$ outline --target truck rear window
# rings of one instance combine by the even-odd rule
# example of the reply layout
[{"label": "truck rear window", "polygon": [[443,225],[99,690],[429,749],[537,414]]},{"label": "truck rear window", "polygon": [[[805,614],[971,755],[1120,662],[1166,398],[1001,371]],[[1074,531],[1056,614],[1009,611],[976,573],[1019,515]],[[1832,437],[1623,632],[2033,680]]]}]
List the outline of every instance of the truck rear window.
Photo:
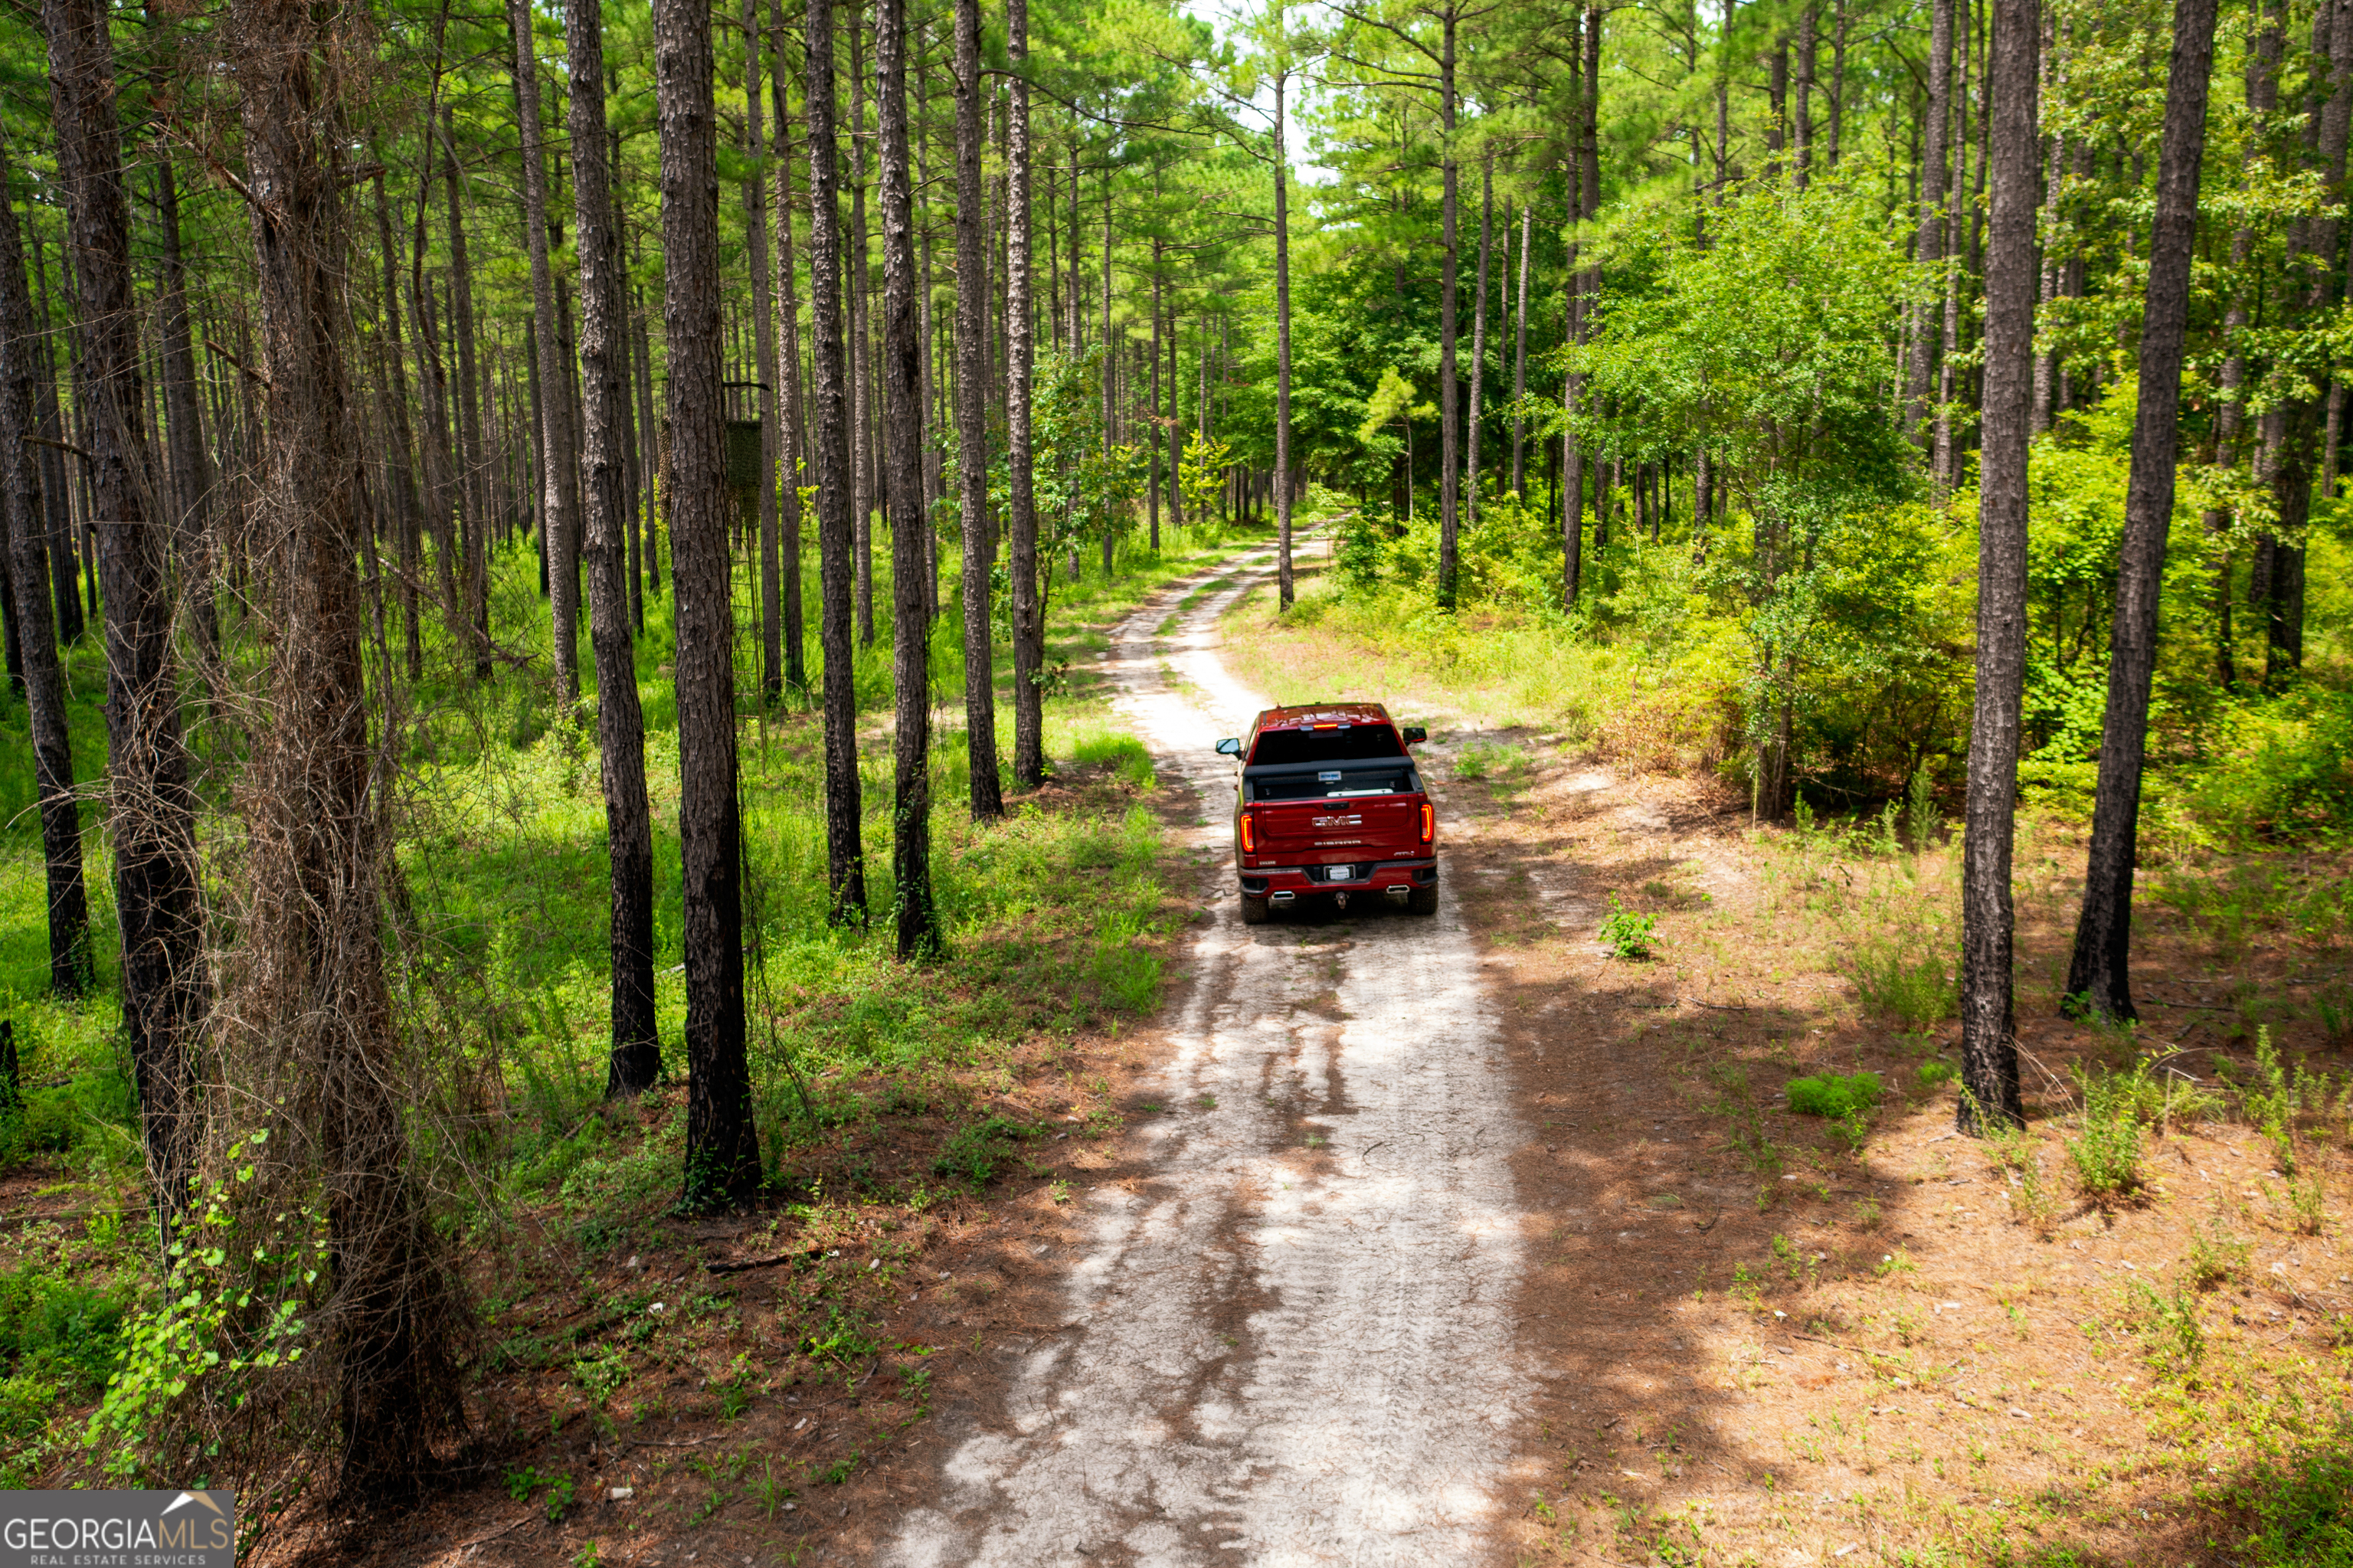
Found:
[{"label": "truck rear window", "polygon": [[1330,728],[1274,730],[1261,733],[1248,762],[1253,766],[1402,757],[1404,753],[1394,726],[1384,724],[1364,724]]},{"label": "truck rear window", "polygon": [[1254,801],[1278,801],[1413,792],[1419,788],[1409,765],[1384,767],[1359,762],[1344,769],[1290,768],[1264,774],[1253,768],[1244,773],[1248,799]]}]

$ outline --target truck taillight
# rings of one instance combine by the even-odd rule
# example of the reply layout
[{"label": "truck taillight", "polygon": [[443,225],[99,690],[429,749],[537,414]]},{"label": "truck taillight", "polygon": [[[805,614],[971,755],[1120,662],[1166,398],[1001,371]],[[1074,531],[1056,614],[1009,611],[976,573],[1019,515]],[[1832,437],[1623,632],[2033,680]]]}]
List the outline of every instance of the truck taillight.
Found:
[{"label": "truck taillight", "polygon": [[1421,843],[1430,844],[1434,841],[1434,807],[1426,800],[1420,807],[1419,836]]},{"label": "truck taillight", "polygon": [[1242,848],[1245,853],[1250,853],[1255,852],[1254,831],[1254,817],[1250,813],[1244,812],[1240,819],[1240,831]]}]

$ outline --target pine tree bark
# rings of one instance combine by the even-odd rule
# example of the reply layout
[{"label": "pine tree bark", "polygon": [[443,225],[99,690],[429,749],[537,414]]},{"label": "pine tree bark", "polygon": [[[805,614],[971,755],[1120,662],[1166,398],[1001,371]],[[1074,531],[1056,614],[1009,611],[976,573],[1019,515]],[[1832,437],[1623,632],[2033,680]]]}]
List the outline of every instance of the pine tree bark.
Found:
[{"label": "pine tree bark", "polygon": [[[641,428],[639,443],[644,453],[642,474],[644,488],[642,534],[643,593],[659,600],[662,591],[663,575],[660,564],[661,508],[667,502],[660,418],[652,391],[649,322],[641,299],[636,299],[633,325],[635,344],[633,357]],[[642,630],[641,612],[637,624]]]},{"label": "pine tree bark", "polygon": [[[1149,350],[1148,402],[1151,417],[1147,426],[1147,506],[1150,548],[1156,556],[1161,547],[1160,412],[1162,408],[1162,355],[1165,313],[1165,236],[1156,232],[1153,238],[1151,342]],[[1161,196],[1159,172],[1155,169],[1155,207]]]},{"label": "pine tree bark", "polygon": [[[1931,472],[1935,481],[1947,493],[1958,487],[1959,451],[1954,424],[1958,388],[1956,380],[1962,305],[1960,272],[1968,168],[1968,136],[1960,133],[1952,140],[1950,183],[1944,208],[1942,308],[1936,371],[1936,399],[1930,434]],[[1969,48],[1965,46],[1960,50],[1954,96],[1957,129],[1966,130]]]},{"label": "pine tree bark", "polygon": [[209,505],[212,478],[196,393],[197,376],[189,324],[177,186],[173,159],[162,154],[155,163],[164,286],[157,302],[163,351],[164,395],[174,513],[172,531],[180,565],[183,596],[189,608],[200,651],[207,663],[217,656],[219,634],[214,594]]},{"label": "pine tree bark", "polygon": [[1031,209],[1032,152],[1028,80],[1028,0],[1008,0],[1008,59],[1011,79],[1007,135],[1008,181],[1007,280],[1008,518],[1008,549],[1013,649],[1015,728],[1013,770],[1015,789],[1032,791],[1044,782],[1041,677],[1044,659],[1044,609],[1039,589],[1039,556],[1032,442],[1032,391],[1034,341]]},{"label": "pine tree bark", "polygon": [[956,413],[959,466],[965,701],[971,813],[976,822],[1002,816],[997,751],[990,588],[994,551],[988,508],[987,433],[983,347],[987,333],[987,279],[981,221],[982,90],[979,0],[956,0],[954,15],[954,79],[955,133],[957,307],[955,332]]},{"label": "pine tree bark", "polygon": [[[643,635],[643,591],[640,504],[644,494],[645,455],[639,439],[642,407],[638,392],[639,371],[636,355],[635,297],[625,286],[621,294],[622,317],[618,327],[622,368],[622,421],[624,436],[626,568],[629,621],[633,635]],[[626,217],[617,183],[612,211],[608,218],[609,231],[617,238],[626,232]],[[617,133],[609,133],[607,154],[607,170],[617,168],[620,163],[620,140]],[[626,285],[627,263],[624,258],[617,261]]]},{"label": "pine tree bark", "polygon": [[383,175],[379,172],[373,181],[377,233],[384,273],[384,294],[379,320],[385,341],[385,365],[390,408],[393,473],[391,500],[396,518],[396,595],[403,625],[406,673],[412,683],[422,679],[422,657],[417,577],[420,567],[420,507],[414,461],[415,442],[409,427],[397,263]]},{"label": "pine tree bark", "polygon": [[781,330],[779,347],[782,428],[777,450],[783,474],[780,537],[781,615],[786,688],[797,694],[807,692],[802,592],[803,526],[800,488],[804,423],[793,221],[792,154],[782,0],[770,0],[770,35],[778,40],[777,67],[771,79],[776,131],[775,164],[778,184],[775,205],[777,259],[777,298]]},{"label": "pine tree bark", "polygon": [[1990,84],[1994,112],[1989,136],[1990,217],[1985,281],[1986,319],[1976,697],[1968,762],[1963,862],[1963,940],[1959,982],[1964,1092],[1957,1126],[1972,1134],[2017,1124],[2022,1118],[2014,1026],[2011,869],[2025,651],[2028,477],[2035,278],[2039,22],[2040,0],[1993,0]]},{"label": "pine tree bark", "polygon": [[[43,445],[39,450],[50,582],[60,648],[79,641],[86,627],[78,587],[79,563],[73,544],[71,490],[63,461],[65,454],[55,445]],[[42,369],[36,393],[40,433],[49,442],[63,440],[65,433],[49,339],[44,249],[36,231],[33,251],[36,300],[40,302]]]},{"label": "pine tree bark", "polygon": [[684,1201],[691,1209],[733,1204],[751,1195],[761,1179],[746,1055],[739,810],[723,426],[717,135],[710,9],[699,0],[655,0],[652,13],[660,153],[666,333],[669,344],[670,511],[678,633],[674,668],[681,773],[682,927],[688,998],[686,1041],[690,1075]]},{"label": "pine tree bark", "polygon": [[88,423],[81,438],[98,534],[108,670],[109,803],[121,946],[122,1020],[142,1104],[143,1141],[163,1231],[169,1236],[185,1208],[197,1131],[192,1054],[209,986],[204,965],[193,794],[181,726],[164,530],[148,511],[153,490],[139,365],[141,353],[107,7],[95,0],[43,0],[59,184],[64,200],[79,307],[78,403]]},{"label": "pine tree bark", "polygon": [[[579,559],[578,472],[573,444],[570,380],[563,352],[568,337],[559,323],[550,257],[545,146],[531,8],[526,0],[508,0],[508,16],[515,54],[514,83],[519,103],[524,213],[542,422],[542,527],[546,543],[554,660],[560,710],[570,715],[581,698],[577,666]],[[707,23],[702,34],[708,47]]]},{"label": "pine tree bark", "polygon": [[1813,160],[1813,101],[1818,66],[1818,9],[1810,4],[1799,12],[1796,54],[1795,111],[1791,121],[1793,149],[1793,185],[1801,192],[1809,187]]},{"label": "pine tree bark", "polygon": [[892,524],[894,686],[895,690],[893,838],[894,907],[898,956],[903,960],[928,955],[940,947],[930,874],[929,701],[929,618],[922,461],[924,411],[906,90],[907,0],[878,0],[876,35],[880,201],[883,247],[883,336],[880,382],[887,439],[881,442],[885,501]]},{"label": "pine tree bark", "polygon": [[81,997],[91,984],[92,971],[81,833],[74,780],[65,682],[53,613],[40,473],[32,448],[20,435],[33,428],[39,340],[31,308],[5,147],[0,145],[0,502],[5,508],[13,623],[17,630],[46,874],[50,989],[59,998]]},{"label": "pine tree bark", "polygon": [[1828,94],[1829,103],[1824,151],[1826,164],[1833,173],[1838,169],[1841,158],[1841,136],[1844,114],[1848,16],[1846,0],[1833,0],[1832,69]]},{"label": "pine tree bark", "polygon": [[744,184],[748,262],[751,282],[757,401],[762,434],[762,474],[758,502],[762,689],[764,702],[774,705],[784,690],[781,612],[782,576],[780,551],[776,460],[779,447],[775,322],[770,304],[766,179],[762,164],[766,153],[761,99],[760,18],[757,0],[743,0],[746,152],[754,172]]},{"label": "pine tree bark", "polygon": [[1529,245],[1532,233],[1531,207],[1524,201],[1519,244],[1520,250],[1514,332],[1514,406],[1511,471],[1511,490],[1525,498],[1525,418],[1522,412],[1526,388],[1527,305],[1530,277]]},{"label": "pine tree bark", "polygon": [[315,62],[335,58],[320,10],[286,0],[236,0],[229,30],[242,107],[269,412],[259,535],[277,592],[277,634],[269,640],[280,721],[252,760],[264,787],[251,792],[258,884],[283,895],[256,900],[257,922],[243,938],[269,954],[270,1012],[320,1090],[320,1144],[333,1242],[334,1293],[331,1308],[343,1440],[341,1490],[347,1500],[415,1497],[434,1463],[433,1440],[463,1427],[459,1376],[447,1349],[464,1318],[419,1190],[409,1173],[403,1107],[396,1099],[398,1039],[382,964],[382,859],[369,789],[373,768],[355,559],[361,546],[363,483],[343,352],[345,246],[339,196],[337,84]]},{"label": "pine tree bark", "polygon": [[456,461],[450,433],[446,368],[442,355],[433,283],[424,266],[427,251],[427,213],[430,206],[431,184],[429,159],[420,177],[417,218],[412,232],[410,297],[418,347],[420,414],[424,423],[425,529],[432,537],[443,625],[455,637],[460,633],[461,617],[456,574],[457,551],[451,520],[456,511]]},{"label": "pine tree bark", "polygon": [[834,16],[832,0],[809,0],[804,37],[810,171],[811,440],[819,541],[820,630],[830,920],[837,924],[864,924],[868,918],[857,746],[852,609],[854,546],[851,403],[845,366],[842,243],[834,101]]},{"label": "pine tree bark", "polygon": [[863,0],[852,0],[849,28],[850,40],[851,168],[849,275],[849,372],[853,538],[855,546],[858,641],[861,647],[872,647],[875,637],[873,611],[872,526],[879,483],[871,429],[875,397],[873,343],[869,313],[870,260],[866,206],[866,139],[864,132]]},{"label": "pine tree bark", "polygon": [[[1277,382],[1275,443],[1275,479],[1279,551],[1279,603],[1287,610],[1294,600],[1292,525],[1291,443],[1292,440],[1292,338],[1288,216],[1287,91],[1289,77],[1287,69],[1274,77],[1273,146],[1275,185],[1274,217],[1276,272]],[[1451,160],[1448,178],[1454,177]],[[1287,68],[1288,38],[1284,42]]]},{"label": "pine tree bark", "polygon": [[1482,185],[1479,253],[1472,323],[1473,344],[1470,379],[1465,465],[1469,490],[1465,510],[1470,525],[1475,527],[1479,518],[1481,468],[1480,438],[1482,434],[1486,327],[1493,247],[1493,150],[1482,158]]},{"label": "pine tree bark", "polygon": [[1461,410],[1457,360],[1460,179],[1454,140],[1457,127],[1456,12],[1450,7],[1441,18],[1441,52],[1439,59],[1441,148],[1441,263],[1439,380],[1441,436],[1440,486],[1440,507],[1437,599],[1440,609],[1451,610],[1457,607]]},{"label": "pine tree bark", "polygon": [[464,620],[473,656],[473,677],[486,683],[493,673],[488,607],[488,509],[483,482],[488,471],[479,413],[480,383],[476,356],[476,331],[461,196],[462,175],[454,142],[454,115],[446,110],[440,138],[445,154],[453,326],[457,350],[458,383],[455,394],[459,514],[462,553]]},{"label": "pine tree bark", "polygon": [[[2268,481],[2277,527],[2257,541],[2257,557],[2251,579],[2264,590],[2250,597],[2265,620],[2264,684],[2274,690],[2285,684],[2302,666],[2306,548],[2302,542],[2308,524],[2323,418],[2321,398],[2299,393],[2276,403],[2264,414],[2263,477]],[[2325,191],[2341,195],[2345,186],[2348,131],[2353,128],[2353,7],[2339,0],[2326,0],[2315,10],[2313,54],[2331,63],[2326,79],[2315,70],[2309,83],[2304,137],[2306,162]],[[2324,213],[2291,226],[2287,261],[2288,322],[2306,327],[2316,323],[2336,297],[2337,219]]]},{"label": "pine tree bark", "polygon": [[[1103,244],[1100,257],[1102,327],[1099,384],[1100,402],[1100,424],[1098,437],[1105,460],[1115,442],[1114,389],[1119,359],[1113,332],[1113,267],[1114,248],[1112,171],[1106,167],[1103,182]],[[1116,514],[1106,518],[1101,539],[1102,565],[1105,582],[1114,576],[1114,544],[1120,531]],[[1282,420],[1278,419],[1278,440],[1282,440]],[[1287,567],[1287,547],[1280,553]],[[1282,237],[1278,229],[1278,247]]]},{"label": "pine tree bark", "polygon": [[608,170],[601,0],[567,0],[566,25],[575,236],[581,280],[581,352],[584,416],[580,476],[602,781],[608,828],[610,934],[610,1033],[607,1097],[633,1095],[653,1086],[661,1067],[655,1007],[652,842],[644,760],[644,731],[631,638],[627,551],[628,508],[624,450],[628,361],[624,282]]},{"label": "pine tree bark", "polygon": [[2129,985],[2129,945],[2137,818],[2167,541],[2174,499],[2180,391],[2217,0],[2177,0],[2138,366],[2139,387],[2112,631],[2108,693],[2085,885],[2066,989],[2069,1009],[2121,1021],[2136,1018]]}]

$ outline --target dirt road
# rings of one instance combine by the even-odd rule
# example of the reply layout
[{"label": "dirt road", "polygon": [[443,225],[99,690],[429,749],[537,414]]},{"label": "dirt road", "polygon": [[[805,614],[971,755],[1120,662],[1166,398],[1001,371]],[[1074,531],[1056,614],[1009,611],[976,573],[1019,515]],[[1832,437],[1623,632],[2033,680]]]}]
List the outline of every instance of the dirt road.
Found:
[{"label": "dirt road", "polygon": [[1495,1490],[1525,1383],[1510,1331],[1524,1247],[1508,1153],[1523,1138],[1475,947],[1445,878],[1434,919],[1379,909],[1243,927],[1231,887],[1231,766],[1210,748],[1268,703],[1230,678],[1217,654],[1217,619],[1271,563],[1262,555],[1229,567],[1219,588],[1179,609],[1192,583],[1151,601],[1116,632],[1110,666],[1126,715],[1166,776],[1182,776],[1199,795],[1206,908],[1172,1017],[1173,1048],[1145,1125],[1152,1175],[1133,1192],[1107,1184],[1087,1194],[1089,1234],[1067,1282],[1069,1330],[1038,1346],[1018,1370],[1000,1420],[954,1437],[936,1505],[909,1517],[887,1559],[906,1564],[1467,1563],[1484,1556]]}]

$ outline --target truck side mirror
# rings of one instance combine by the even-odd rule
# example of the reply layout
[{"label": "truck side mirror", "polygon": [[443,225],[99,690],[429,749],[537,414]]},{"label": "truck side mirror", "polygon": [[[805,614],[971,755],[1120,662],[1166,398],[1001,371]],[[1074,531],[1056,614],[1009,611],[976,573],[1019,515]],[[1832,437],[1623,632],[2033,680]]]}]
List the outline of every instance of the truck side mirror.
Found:
[{"label": "truck side mirror", "polygon": [[1402,729],[1402,739],[1405,744],[1409,745],[1426,742],[1429,736],[1425,726],[1410,726]]},{"label": "truck side mirror", "polygon": [[1226,737],[1219,740],[1216,744],[1216,752],[1220,755],[1239,758],[1241,751],[1241,743],[1238,737]]}]

